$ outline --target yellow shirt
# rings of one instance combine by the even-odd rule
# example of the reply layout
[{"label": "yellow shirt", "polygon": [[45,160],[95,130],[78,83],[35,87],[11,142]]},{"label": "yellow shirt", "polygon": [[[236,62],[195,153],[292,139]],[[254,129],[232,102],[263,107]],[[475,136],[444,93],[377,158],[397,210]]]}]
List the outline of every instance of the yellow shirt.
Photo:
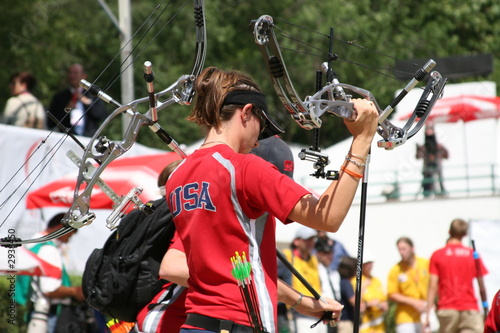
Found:
[{"label": "yellow shirt", "polygon": [[[319,274],[318,265],[318,261],[315,255],[310,256],[309,260],[305,261],[296,255],[292,257],[292,251],[289,249],[284,249],[283,253],[287,259],[293,266],[309,283],[315,290],[320,291],[321,289],[321,284]],[[292,287],[299,292],[307,296],[313,296],[308,290],[300,281],[300,280],[293,275],[292,278]]]},{"label": "yellow shirt", "polygon": [[[405,296],[426,301],[429,281],[429,260],[416,257],[414,266],[410,267],[401,262],[394,266],[390,271],[388,277],[388,295],[395,293],[399,293]],[[416,323],[420,322],[421,315],[414,307],[404,304],[397,303],[395,318],[396,324],[409,323]]]},{"label": "yellow shirt", "polygon": [[[365,312],[361,315],[360,333],[385,333],[385,313],[377,307],[367,307]],[[387,301],[386,294],[383,289],[382,283],[379,279],[372,277],[369,283],[367,284],[365,276],[362,276],[361,285],[362,293],[361,298],[361,302],[369,302],[376,299],[380,301]],[[351,280],[354,289],[356,287],[356,277]]]}]

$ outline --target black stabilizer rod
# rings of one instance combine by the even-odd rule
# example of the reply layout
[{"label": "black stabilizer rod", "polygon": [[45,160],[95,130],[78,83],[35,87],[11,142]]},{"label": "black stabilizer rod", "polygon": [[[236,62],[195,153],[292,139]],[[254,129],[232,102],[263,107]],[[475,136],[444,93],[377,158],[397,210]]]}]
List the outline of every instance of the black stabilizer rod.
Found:
[{"label": "black stabilizer rod", "polygon": [[157,110],[156,105],[156,98],[154,92],[154,87],[153,82],[155,77],[153,71],[152,67],[152,63],[150,61],[146,61],[144,64],[144,80],[146,81],[147,85],[148,94],[150,107],[151,111],[151,117],[152,121],[157,122],[158,120]]},{"label": "black stabilizer rod", "polygon": [[121,107],[122,105],[105,93],[97,86],[83,79],[80,82],[80,87],[81,87],[88,91],[93,95],[99,98],[107,103],[112,105],[117,108]]}]

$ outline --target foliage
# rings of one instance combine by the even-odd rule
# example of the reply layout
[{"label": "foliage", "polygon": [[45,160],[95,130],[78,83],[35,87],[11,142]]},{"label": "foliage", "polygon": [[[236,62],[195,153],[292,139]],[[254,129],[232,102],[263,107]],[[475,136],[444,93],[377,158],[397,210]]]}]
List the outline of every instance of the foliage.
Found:
[{"label": "foliage", "polygon": [[388,310],[385,315],[385,319],[386,333],[395,333],[395,315],[397,306],[396,302],[389,301],[389,306]]},{"label": "foliage", "polygon": [[[16,304],[15,312],[16,324],[9,323],[9,318],[7,316],[9,312],[7,311],[1,311],[2,315],[0,317],[0,332],[11,333],[17,333],[26,332],[27,328],[27,324],[25,319],[27,314],[26,311],[27,311],[26,306],[21,306],[20,304]],[[9,276],[4,275],[0,275],[0,295],[3,295],[0,298],[0,308],[3,310],[9,308],[10,302],[11,297],[9,296],[10,286],[10,280],[8,280]],[[77,286],[81,285],[81,281],[82,279],[81,275],[70,275],[71,285]],[[15,289],[11,291],[15,291]]]},{"label": "foliage", "polygon": [[9,292],[15,292],[15,289],[10,289],[10,280],[8,280],[9,276],[4,275],[0,275],[0,308],[2,309],[0,319],[0,332],[11,333],[17,333],[26,332],[27,326],[24,319],[26,312],[26,307],[16,304],[16,307],[12,309],[15,320],[15,325],[13,322],[11,317],[9,316],[10,312],[11,301],[12,297],[10,297]]},{"label": "foliage", "polygon": [[[271,110],[287,132],[285,140],[309,144],[313,132],[301,130],[284,111],[273,90],[260,54],[249,28],[250,21],[264,14],[274,16],[277,27],[284,31],[279,37],[287,67],[301,97],[314,93],[316,72],[322,62],[328,59],[330,27],[334,28],[333,52],[339,57],[332,65],[340,81],[371,90],[382,107],[392,100],[395,91],[406,84],[395,79],[392,73],[395,59],[430,58],[491,52],[498,59],[500,46],[495,39],[500,33],[500,4],[493,0],[444,0],[439,2],[424,0],[418,2],[393,0],[384,1],[368,0],[347,3],[336,1],[316,2],[299,0],[263,1],[224,0],[220,1],[206,1],[208,44],[206,66],[213,65],[226,69],[238,69],[252,74],[266,93]],[[43,0],[32,0],[6,4],[8,0],[0,0],[4,15],[3,23],[0,27],[0,46],[2,50],[0,81],[5,83],[0,90],[0,103],[4,103],[9,96],[7,86],[8,78],[13,71],[29,70],[39,79],[37,94],[47,106],[53,94],[64,86],[64,70],[70,63],[79,62],[87,67],[88,78],[119,101],[120,35],[97,1]],[[164,89],[181,75],[189,73],[194,55],[194,37],[191,2],[175,0],[170,3],[144,0],[132,1],[133,37],[134,80],[135,98],[146,96],[146,86],[142,78],[142,65],[147,59],[154,64],[156,91]],[[190,143],[202,136],[195,125],[186,121],[190,108],[185,106],[174,106],[160,113],[160,124],[180,143]],[[341,119],[334,117],[323,117],[320,146],[328,146],[348,136]],[[141,130],[137,141],[147,145],[165,148],[164,144],[149,130]],[[110,136],[118,138],[122,130],[120,119],[116,119],[110,128]],[[118,15],[117,1],[107,1],[112,11]],[[487,79],[497,81],[500,74],[495,70]],[[486,79],[473,77],[467,80]]]}]

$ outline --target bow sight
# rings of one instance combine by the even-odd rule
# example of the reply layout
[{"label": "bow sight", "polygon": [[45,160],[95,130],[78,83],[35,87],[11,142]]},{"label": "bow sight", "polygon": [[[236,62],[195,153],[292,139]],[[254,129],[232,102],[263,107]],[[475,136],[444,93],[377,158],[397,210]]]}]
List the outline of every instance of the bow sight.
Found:
[{"label": "bow sight", "polygon": [[[308,96],[302,101],[296,91],[288,74],[274,30],[273,18],[268,15],[264,15],[253,21],[251,25],[255,41],[259,47],[272,81],[275,91],[286,110],[297,124],[306,130],[319,129],[322,124],[320,117],[327,114],[349,119],[354,118],[353,105],[350,101],[350,93],[354,93],[373,102],[380,115],[377,132],[382,137],[377,146],[390,150],[403,144],[418,132],[424,124],[434,105],[441,96],[447,80],[436,71],[431,72],[436,65],[435,61],[431,59],[421,68],[417,70],[413,78],[402,91],[383,111],[372,93],[368,90],[339,82],[334,76],[329,75],[327,84],[318,88],[315,94]],[[411,117],[402,128],[396,126],[387,119],[399,102],[421,81],[429,75],[429,80]],[[328,157],[320,153],[318,149],[310,149],[301,151],[299,158],[315,162],[315,168],[323,168],[328,162]],[[331,71],[331,66],[323,64],[323,72]],[[313,176],[321,176],[324,172],[316,172]],[[330,40],[334,39],[331,31]]]}]

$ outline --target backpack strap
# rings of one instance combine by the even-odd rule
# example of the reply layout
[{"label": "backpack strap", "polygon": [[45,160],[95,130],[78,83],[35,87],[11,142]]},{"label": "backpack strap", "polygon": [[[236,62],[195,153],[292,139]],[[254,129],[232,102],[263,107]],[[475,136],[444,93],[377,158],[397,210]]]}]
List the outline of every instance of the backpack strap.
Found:
[{"label": "backpack strap", "polygon": [[19,113],[20,113],[21,110],[25,109],[28,115],[28,119],[30,114],[28,107],[27,109],[27,106],[37,103],[34,101],[30,101],[26,103],[25,103],[19,99],[19,101],[21,104],[6,120],[6,124],[13,125],[14,125]]}]

